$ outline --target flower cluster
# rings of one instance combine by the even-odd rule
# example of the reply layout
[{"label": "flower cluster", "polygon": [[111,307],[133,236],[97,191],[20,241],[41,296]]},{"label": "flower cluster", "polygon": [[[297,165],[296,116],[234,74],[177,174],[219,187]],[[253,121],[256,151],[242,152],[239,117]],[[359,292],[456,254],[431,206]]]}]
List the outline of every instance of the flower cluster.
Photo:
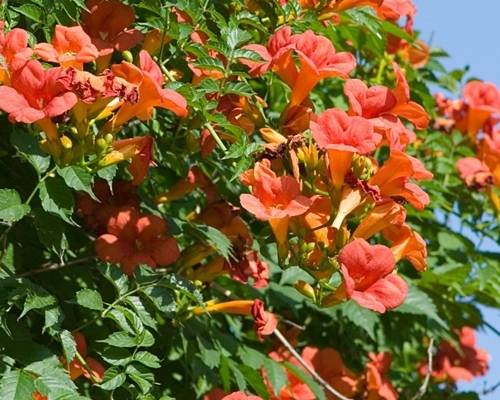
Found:
[{"label": "flower cluster", "polygon": [[[4,174],[9,189],[0,189],[0,316],[0,347],[6,353],[1,361],[0,398],[14,389],[36,400],[90,396],[94,398],[202,398],[206,400],[315,400],[323,390],[326,399],[391,400],[421,396],[451,398],[457,382],[486,374],[490,356],[476,347],[474,330],[464,325],[480,326],[477,303],[497,304],[495,255],[474,251],[462,235],[436,220],[439,213],[465,208],[462,200],[473,190],[487,195],[500,216],[500,91],[491,83],[470,81],[458,101],[436,95],[435,132],[428,132],[434,99],[426,84],[438,80],[436,56],[414,31],[415,6],[412,0],[308,0],[146,1],[99,0],[46,2],[66,16],[42,12],[40,1],[31,0],[19,7],[0,2],[0,84],[0,110],[8,132],[0,153],[16,166]],[[431,140],[458,141],[467,144],[452,154],[444,180],[440,168],[429,170],[437,153],[426,147]],[[25,342],[40,359],[18,356]],[[458,197],[447,188],[449,176],[461,190]],[[457,155],[456,168],[467,189],[451,174]],[[23,261],[32,251],[39,268]],[[499,225],[482,217],[478,226]],[[87,349],[87,337],[100,343]],[[30,179],[17,178],[29,169]],[[440,269],[428,268],[428,258]]]},{"label": "flower cluster", "polygon": [[[330,386],[340,394],[349,398],[377,400],[396,400],[399,396],[387,376],[391,363],[391,355],[387,353],[369,353],[364,372],[358,375],[345,366],[341,356],[338,351],[332,348],[325,348],[321,349],[314,347],[308,346],[303,348],[301,356],[308,366],[321,376]],[[307,385],[290,370],[287,370],[288,384],[282,388],[277,394],[273,394],[273,388],[264,374],[268,387],[268,391],[271,400],[315,400],[316,396]],[[239,392],[228,395],[220,389],[215,389],[205,395],[204,400],[252,399],[256,398]],[[270,353],[269,357],[278,362],[288,362],[295,367],[303,370],[304,368],[297,360],[284,350],[279,349]],[[333,400],[338,398],[330,393],[327,398]]]},{"label": "flower cluster", "polygon": [[435,124],[438,128],[447,130],[456,129],[470,138],[470,145],[476,153],[476,157],[466,157],[457,161],[456,166],[461,178],[470,190],[485,190],[496,212],[500,213],[500,199],[498,193],[500,186],[500,130],[498,126],[500,119],[500,91],[493,83],[477,81],[470,81],[464,86],[462,98],[458,100],[451,100],[446,98],[440,93],[436,97],[440,115]]},{"label": "flower cluster", "polygon": [[[476,336],[473,328],[466,326],[457,331],[458,341],[458,346],[448,341],[441,342],[436,355],[433,361],[431,373],[432,377],[438,381],[446,381],[454,383],[460,381],[470,381],[475,377],[484,375],[488,372],[489,354],[484,350],[476,347]],[[419,369],[420,374],[424,376],[429,372],[428,365],[423,362]]]},{"label": "flower cluster", "polygon": [[[282,126],[261,128],[262,138],[269,142],[263,159],[241,176],[242,183],[250,188],[251,194],[240,195],[241,205],[259,220],[268,222],[275,236],[280,257],[284,263],[289,257],[320,279],[330,279],[338,271],[343,279],[340,286],[322,298],[313,295],[319,304],[326,306],[351,298],[364,307],[380,312],[397,307],[404,301],[407,290],[406,282],[394,273],[396,262],[406,257],[420,272],[426,268],[426,246],[422,238],[405,223],[406,214],[403,204],[407,203],[422,211],[429,201],[428,195],[414,182],[433,178],[421,162],[405,153],[406,146],[415,140],[415,135],[402,120],[421,130],[428,125],[429,119],[424,109],[410,99],[409,89],[403,70],[393,62],[395,88],[376,86],[369,87],[359,79],[346,79],[356,66],[354,57],[350,53],[336,52],[329,40],[310,31],[295,35],[289,27],[283,27],[269,39],[267,46],[250,45],[246,48],[260,54],[265,61],[259,62],[242,60],[253,76],[259,76],[269,71],[277,74],[291,88],[290,101],[279,120],[288,123],[291,117],[302,122],[292,135]],[[345,79],[344,92],[350,106],[347,112],[334,107],[315,115],[308,99],[311,90],[323,79],[329,77]],[[389,147],[389,155],[384,162],[378,162],[373,156],[377,149]],[[366,241],[380,233],[392,246],[373,245]],[[273,158],[266,155],[274,149]],[[290,239],[289,232],[294,233],[295,239]],[[285,150],[276,150],[281,145]]]},{"label": "flower cluster", "polygon": [[[143,35],[136,30],[127,28],[134,20],[134,12],[132,8],[117,0],[96,1],[88,1],[88,10],[83,16],[82,25],[69,27],[56,25],[51,43],[39,43],[31,47],[28,44],[29,33],[19,28],[0,34],[0,54],[5,61],[0,69],[0,109],[9,114],[9,120],[14,123],[34,124],[40,134],[40,145],[60,165],[84,163],[95,170],[126,160],[132,160],[129,169],[135,185],[140,184],[146,175],[148,166],[152,161],[152,136],[142,136],[126,139],[117,138],[120,128],[128,122],[136,118],[144,121],[152,118],[154,108],[164,108],[183,118],[187,113],[187,104],[185,99],[175,91],[163,88],[164,80],[161,70],[147,51],[141,49],[137,66],[126,60],[116,64],[109,64],[116,49],[122,52],[138,45]],[[108,24],[109,20],[120,22]]]}]

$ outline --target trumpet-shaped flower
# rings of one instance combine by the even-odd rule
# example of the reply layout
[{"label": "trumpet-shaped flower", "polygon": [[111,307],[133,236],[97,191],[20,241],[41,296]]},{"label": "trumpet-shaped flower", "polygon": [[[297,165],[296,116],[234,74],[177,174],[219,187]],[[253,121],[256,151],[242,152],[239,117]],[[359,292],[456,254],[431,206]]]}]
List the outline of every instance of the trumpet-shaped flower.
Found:
[{"label": "trumpet-shaped flower", "polygon": [[478,132],[482,129],[489,118],[493,115],[500,114],[500,92],[495,84],[489,82],[471,81],[464,86],[463,92],[463,96],[466,106],[466,116],[457,122],[457,128],[464,132],[468,133],[474,140]]},{"label": "trumpet-shaped flower", "polygon": [[253,280],[253,287],[258,288],[262,288],[268,286],[269,276],[269,268],[267,263],[261,259],[256,251],[252,250],[248,250],[240,254],[236,260],[231,259],[225,262],[224,267],[229,271],[231,278],[237,281],[246,283],[251,277]]},{"label": "trumpet-shaped flower", "polygon": [[87,344],[85,336],[79,332],[72,333],[76,343],[76,349],[78,352],[84,359],[89,369],[86,368],[76,357],[69,363],[63,358],[61,358],[62,363],[67,365],[67,366],[71,380],[75,380],[82,376],[86,378],[95,380],[99,382],[102,381],[105,371],[105,369],[100,362],[93,358],[87,356]]},{"label": "trumpet-shaped flower", "polygon": [[403,198],[418,210],[422,210],[429,202],[429,198],[427,194],[415,184],[410,182],[410,178],[417,180],[431,179],[433,176],[424,166],[420,161],[400,151],[393,150],[390,157],[370,180],[369,183],[379,187],[381,195],[385,197]]},{"label": "trumpet-shaped flower", "polygon": [[147,135],[128,139],[124,139],[113,142],[113,150],[100,160],[100,166],[104,167],[118,163],[127,160],[132,160],[128,168],[133,178],[132,183],[137,186],[144,180],[147,174],[149,167],[153,162],[153,146],[154,140],[152,136]]},{"label": "trumpet-shaped flower", "polygon": [[[249,45],[244,48],[254,51],[262,57],[263,61],[254,61],[243,59],[242,63],[250,67],[250,73],[256,77],[270,70],[276,73],[292,90],[290,103],[291,107],[299,105],[306,99],[310,92],[321,79],[332,77],[346,78],[351,71],[356,67],[356,61],[352,54],[345,52],[337,53],[331,41],[327,38],[316,34],[310,30],[300,34],[292,34],[290,27],[283,27],[270,38],[267,47],[260,45]],[[297,54],[301,68],[297,69],[292,56],[292,51]]]},{"label": "trumpet-shaped flower", "polygon": [[314,138],[319,147],[325,150],[336,150],[362,154],[368,154],[375,150],[376,146],[382,137],[375,133],[369,121],[362,117],[352,117],[347,115],[344,111],[337,109],[328,109],[319,115],[316,120],[311,122],[311,129]]},{"label": "trumpet-shaped flower", "polygon": [[385,228],[382,232],[385,239],[391,242],[391,250],[395,258],[396,262],[403,258],[408,260],[414,267],[417,271],[425,271],[427,267],[427,251],[426,244],[423,238],[409,226],[404,223],[400,224],[393,224]]},{"label": "trumpet-shaped flower", "polygon": [[30,58],[32,54],[32,50],[28,46],[28,34],[25,30],[17,28],[10,31],[5,35],[3,33],[3,23],[0,27],[0,56],[4,60],[0,64],[0,83],[9,83],[11,73],[23,67]]},{"label": "trumpet-shaped flower", "polygon": [[[359,378],[345,366],[341,356],[337,350],[330,348],[320,349],[308,346],[303,349],[302,354],[303,359],[331,386],[344,396],[353,398],[358,390]],[[337,399],[333,395],[329,394],[327,399],[332,400]]]},{"label": "trumpet-shaped flower", "polygon": [[493,184],[493,176],[490,170],[486,164],[482,161],[476,158],[472,157],[466,157],[457,161],[456,166],[461,178],[463,179],[467,187],[480,189],[488,186]]},{"label": "trumpet-shaped flower", "polygon": [[408,289],[406,282],[400,277],[393,273],[395,266],[395,259],[390,249],[382,245],[371,245],[363,239],[355,239],[341,250],[339,257],[345,290],[347,297],[354,300],[363,307],[382,313],[386,311],[397,307],[402,304],[406,296]]},{"label": "trumpet-shaped flower", "polygon": [[122,269],[127,275],[132,275],[139,264],[145,264],[151,267],[164,266],[174,263],[180,255],[179,249],[175,239],[167,235],[167,226],[164,220],[154,215],[142,215],[134,208],[124,208],[119,210],[109,219],[106,234],[100,236],[95,243],[96,254],[103,261],[119,263]]},{"label": "trumpet-shaped flower", "polygon": [[[475,332],[473,328],[465,326],[458,331],[459,346],[458,347],[447,341],[443,341],[440,345],[437,353],[433,360],[432,376],[439,381],[447,381],[451,382],[466,381],[470,381],[475,377],[485,375],[488,370],[489,358],[489,354],[484,350],[476,347],[476,341]],[[418,371],[423,375],[427,374],[428,370],[427,363],[423,363]]]},{"label": "trumpet-shaped flower", "polygon": [[373,235],[394,224],[400,224],[404,223],[406,216],[405,207],[391,200],[387,200],[375,205],[375,206],[366,217],[362,219],[362,220],[355,230],[352,235],[355,238],[369,239]]},{"label": "trumpet-shaped flower", "polygon": [[91,230],[101,233],[105,233],[109,218],[120,208],[126,207],[139,208],[139,200],[135,192],[136,187],[130,181],[114,181],[111,189],[105,180],[97,180],[94,184],[92,188],[97,200],[93,199],[86,193],[78,193],[76,200],[76,210],[83,217],[86,227]]},{"label": "trumpet-shaped flower", "polygon": [[36,45],[34,50],[37,56],[45,61],[59,64],[63,67],[73,67],[79,69],[83,69],[83,64],[94,61],[99,55],[97,48],[92,43],[91,39],[80,26],[68,27],[56,25],[54,36],[51,43],[40,43]]},{"label": "trumpet-shaped flower", "polygon": [[272,334],[276,328],[278,321],[275,315],[265,310],[264,304],[260,299],[256,299],[253,304],[251,308],[251,314],[254,319],[254,327],[258,337],[261,340],[263,340],[264,336],[268,336]]},{"label": "trumpet-shaped flower", "polygon": [[292,38],[293,34],[290,27],[285,26],[274,33],[270,38],[266,46],[255,44],[246,45],[244,48],[252,51],[258,54],[262,58],[262,62],[243,58],[239,61],[250,68],[249,73],[253,76],[260,76],[268,71],[272,70],[278,74],[287,84],[292,85],[295,79],[296,71],[291,56],[291,52],[293,47]]},{"label": "trumpet-shaped flower", "polygon": [[390,353],[385,352],[380,354],[370,353],[369,356],[371,361],[366,365],[365,377],[366,379],[366,398],[372,400],[398,400],[398,394],[387,377],[386,376],[389,370],[392,358]]},{"label": "trumpet-shaped flower", "polygon": [[243,179],[250,183],[252,187],[252,194],[244,194],[240,195],[240,202],[243,208],[255,215],[256,218],[270,223],[278,243],[285,243],[288,230],[288,222],[289,218],[304,214],[312,204],[312,200],[302,195],[299,183],[296,179],[290,176],[283,176],[279,177],[269,168],[267,163],[258,163],[253,171],[253,175],[248,173]]},{"label": "trumpet-shaped flower", "polygon": [[140,68],[127,62],[112,66],[112,71],[116,76],[124,79],[130,83],[138,86],[139,94],[137,102],[133,103],[126,102],[122,105],[112,121],[112,129],[117,130],[126,122],[135,117],[141,120],[147,120],[151,118],[154,108],[158,107],[170,110],[180,117],[187,116],[187,103],[183,96],[172,90],[162,88],[164,81],[160,68],[146,51],[140,51]]},{"label": "trumpet-shaped flower", "polygon": [[241,391],[235,392],[228,394],[221,389],[215,388],[208,393],[204,395],[203,400],[262,400],[261,397],[256,396],[252,395],[248,395]]},{"label": "trumpet-shaped flower", "polygon": [[401,117],[411,122],[419,129],[425,129],[429,123],[429,118],[427,113],[423,107],[416,103],[410,100],[409,87],[403,72],[397,64],[393,62],[393,66],[396,76],[396,88],[392,90],[383,86],[376,86],[368,87],[363,81],[356,79],[346,81],[344,88],[344,93],[348,98],[350,105],[349,113],[352,115],[362,116],[371,120],[376,131],[382,133],[386,138],[392,148],[401,149],[407,144],[415,140],[415,136],[412,132],[407,130],[397,117]]},{"label": "trumpet-shaped flower", "polygon": [[493,176],[495,186],[500,187],[500,131],[494,130],[491,134],[485,135],[484,139],[480,144],[478,154],[479,158],[487,165],[491,172]]},{"label": "trumpet-shaped flower", "polygon": [[347,78],[348,74],[354,70],[356,66],[356,62],[354,57],[351,53],[343,52],[337,53],[331,41],[327,38],[316,34],[313,31],[309,30],[301,34],[294,35],[292,39],[295,51],[300,61],[300,67],[292,87],[292,92],[290,104],[292,106],[301,104],[304,99],[306,99],[310,92],[322,78],[334,77]]},{"label": "trumpet-shaped flower", "polygon": [[24,67],[14,72],[12,76],[11,86],[0,86],[0,109],[9,114],[10,121],[14,122],[33,123],[61,115],[71,109],[77,102],[76,94],[66,91],[64,87],[57,81],[62,71],[60,68],[52,68],[45,70],[41,64],[36,60],[32,60],[27,62]]},{"label": "trumpet-shaped flower", "polygon": [[336,188],[340,188],[344,182],[344,178],[350,167],[354,153],[365,154],[371,153],[376,147],[381,138],[381,136],[373,131],[373,126],[368,120],[362,117],[352,117],[347,115],[344,111],[337,109],[328,109],[319,115],[315,121],[311,121],[310,126],[313,136],[316,142],[321,149],[327,150],[330,172],[333,184]]},{"label": "trumpet-shaped flower", "polygon": [[129,26],[133,24],[135,17],[133,8],[125,4],[119,0],[87,0],[86,4],[88,11],[85,11],[82,16],[82,26],[85,31],[91,38],[93,43],[99,51],[101,56],[110,55],[114,50],[123,51],[130,49],[139,43],[143,38],[142,33],[135,29],[130,29]]}]

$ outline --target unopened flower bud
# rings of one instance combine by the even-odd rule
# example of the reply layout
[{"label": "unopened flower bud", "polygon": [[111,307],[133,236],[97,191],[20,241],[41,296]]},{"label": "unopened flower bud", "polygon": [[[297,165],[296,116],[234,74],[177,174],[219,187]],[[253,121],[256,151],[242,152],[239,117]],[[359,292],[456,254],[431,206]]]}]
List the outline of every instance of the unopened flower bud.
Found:
[{"label": "unopened flower bud", "polygon": [[374,172],[372,162],[370,158],[363,156],[356,156],[353,160],[352,164],[352,168],[354,175],[358,178],[363,180],[367,180],[371,178]]},{"label": "unopened flower bud", "polygon": [[114,138],[112,134],[111,133],[107,133],[109,134],[106,134],[104,138],[107,144],[111,144],[113,142]]},{"label": "unopened flower bud", "polygon": [[334,257],[328,259],[328,263],[331,269],[335,271],[340,269],[340,265],[336,258],[332,258]]},{"label": "unopened flower bud", "polygon": [[67,149],[71,149],[73,146],[71,139],[67,136],[64,135],[60,137],[60,141],[62,145],[63,148],[69,150]]},{"label": "unopened flower bud", "polygon": [[350,232],[348,228],[344,225],[343,225],[337,230],[335,238],[337,250],[342,248],[347,244],[350,239]]},{"label": "unopened flower bud", "polygon": [[314,301],[315,301],[316,297],[316,295],[313,287],[308,283],[304,281],[300,280],[294,284],[295,289],[301,293],[303,295],[309,298]]},{"label": "unopened flower bud", "polygon": [[100,138],[96,140],[96,144],[98,148],[100,151],[104,150],[108,148],[108,144],[105,139],[101,138]]},{"label": "unopened flower bud", "polygon": [[125,51],[123,51],[122,54],[123,59],[127,61],[128,62],[133,63],[133,56],[131,52],[127,50]]},{"label": "unopened flower bud", "polygon": [[273,143],[277,144],[286,143],[287,141],[286,137],[285,137],[275,130],[271,128],[267,127],[263,128],[262,127],[259,131],[262,137],[265,141],[269,143]]},{"label": "unopened flower bud", "polygon": [[301,162],[305,165],[306,169],[310,171],[314,170],[318,166],[319,156],[317,148],[314,144],[309,144],[311,145],[301,147],[297,149],[297,156]]}]

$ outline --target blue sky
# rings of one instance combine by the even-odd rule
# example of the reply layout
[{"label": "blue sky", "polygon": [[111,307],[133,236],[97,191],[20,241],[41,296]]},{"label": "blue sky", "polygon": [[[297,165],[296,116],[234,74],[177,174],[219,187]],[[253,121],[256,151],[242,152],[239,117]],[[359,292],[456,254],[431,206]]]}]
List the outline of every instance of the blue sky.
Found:
[{"label": "blue sky", "polygon": [[[416,17],[415,28],[422,32],[421,38],[433,46],[442,48],[450,54],[450,58],[444,60],[443,64],[448,68],[460,68],[466,65],[470,65],[470,71],[468,77],[475,77],[496,83],[500,88],[500,26],[499,22],[500,12],[500,0],[414,0],[419,12]],[[488,350],[492,357],[489,374],[470,383],[459,385],[464,390],[470,390],[481,391],[486,386],[491,386],[500,380],[500,337],[489,331],[478,332],[478,345]],[[500,330],[500,310],[484,309],[484,315],[488,322]],[[485,400],[495,400],[500,399],[500,388],[495,393],[481,398]],[[500,252],[500,246],[493,243],[488,243],[485,249]]]}]

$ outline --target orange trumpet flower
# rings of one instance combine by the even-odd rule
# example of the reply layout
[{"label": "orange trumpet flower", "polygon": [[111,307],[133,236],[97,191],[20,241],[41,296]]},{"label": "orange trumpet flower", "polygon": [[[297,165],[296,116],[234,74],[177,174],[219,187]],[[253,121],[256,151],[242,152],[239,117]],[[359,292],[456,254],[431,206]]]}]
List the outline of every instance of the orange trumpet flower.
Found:
[{"label": "orange trumpet flower", "polygon": [[352,115],[362,116],[371,120],[376,131],[384,134],[392,149],[397,149],[402,150],[406,144],[410,143],[416,139],[415,135],[402,124],[397,117],[401,117],[413,123],[417,129],[425,129],[429,123],[429,118],[427,113],[423,107],[416,103],[410,100],[408,83],[402,71],[396,63],[392,63],[396,74],[396,88],[392,90],[383,86],[373,86],[369,88],[363,81],[356,79],[346,81],[344,88],[344,93],[348,98],[350,105],[349,113]]},{"label": "orange trumpet flower", "polygon": [[456,164],[456,167],[459,172],[460,176],[465,183],[467,187],[474,189],[481,189],[493,184],[493,176],[490,170],[486,164],[482,161],[476,158],[472,157],[464,157],[466,158],[459,159]]},{"label": "orange trumpet flower", "polygon": [[94,61],[99,55],[97,48],[92,43],[91,39],[80,26],[67,27],[58,25],[55,28],[54,36],[51,43],[40,43],[35,46],[34,50],[37,56],[45,61],[58,64],[64,67],[73,67],[79,69],[83,69],[83,64]]},{"label": "orange trumpet flower", "polygon": [[3,33],[3,22],[0,20],[0,56],[3,57],[4,62],[0,64],[0,83],[8,84],[10,81],[10,77],[11,73],[23,67],[31,57],[32,51],[28,46],[28,34],[25,30],[17,28],[10,31],[5,35]]},{"label": "orange trumpet flower", "polygon": [[399,396],[397,392],[390,381],[387,377],[392,359],[391,354],[387,352],[379,353],[380,354],[370,353],[369,356],[371,361],[366,365],[365,380],[366,378],[366,398],[372,400],[397,400]]},{"label": "orange trumpet flower", "polygon": [[114,50],[121,51],[128,50],[138,44],[143,38],[143,34],[137,30],[128,27],[135,21],[135,16],[133,8],[125,4],[119,0],[87,0],[86,4],[88,11],[82,12],[82,26],[85,31],[91,37],[92,41],[99,51],[101,56],[111,55]]},{"label": "orange trumpet flower", "polygon": [[319,147],[327,151],[331,176],[333,184],[336,189],[340,189],[344,181],[344,178],[350,167],[354,153],[367,154],[373,151],[380,140],[381,136],[373,131],[373,127],[369,121],[361,117],[350,117],[345,112],[338,109],[328,109],[317,117],[316,121],[311,121],[310,127],[314,138]]},{"label": "orange trumpet flower", "polygon": [[113,150],[100,161],[100,165],[103,167],[118,163],[125,160],[132,160],[128,168],[129,171],[133,177],[132,183],[137,186],[145,179],[149,168],[153,161],[153,146],[154,140],[152,136],[147,135],[128,139],[124,139],[113,142]]},{"label": "orange trumpet flower", "polygon": [[328,38],[315,34],[313,31],[309,30],[301,34],[292,36],[292,43],[300,61],[300,69],[295,77],[291,95],[290,106],[300,105],[303,100],[307,98],[310,92],[322,78],[334,77],[347,78],[348,74],[354,70],[356,66],[356,60],[352,54],[345,52],[336,53],[334,46]]},{"label": "orange trumpet flower", "polygon": [[471,139],[475,140],[478,132],[482,129],[489,118],[495,114],[500,115],[500,92],[495,84],[489,82],[471,81],[464,86],[463,93],[464,101],[467,106],[466,117],[457,122],[457,128],[464,132],[468,133]]},{"label": "orange trumpet flower", "polygon": [[405,207],[391,200],[381,202],[375,206],[366,217],[364,217],[353,233],[353,238],[357,238],[368,239],[375,234],[381,231],[392,224],[400,224],[404,223],[406,216]]},{"label": "orange trumpet flower", "polygon": [[[250,75],[259,76],[270,70],[278,74],[281,79],[291,87],[292,93],[289,107],[300,105],[308,96],[310,92],[321,79],[329,77],[347,78],[348,74],[356,67],[356,61],[352,54],[345,52],[336,53],[334,46],[328,38],[316,34],[310,30],[303,33],[294,35],[289,27],[283,27],[270,38],[267,47],[260,45],[248,45],[244,47],[259,54],[265,61],[257,62],[242,58],[242,63],[250,67]],[[296,53],[300,62],[300,70],[296,67],[292,57],[292,50]]]},{"label": "orange trumpet flower", "polygon": [[433,175],[425,167],[419,160],[410,156],[403,152],[394,150],[391,154],[389,158],[369,181],[370,185],[378,186],[380,193],[383,197],[401,197],[407,201],[418,210],[422,210],[429,202],[429,198],[427,194],[415,184],[410,182],[410,178],[417,180],[425,180],[432,179]]},{"label": "orange trumpet flower", "polygon": [[496,187],[500,187],[500,131],[494,131],[490,134],[485,136],[483,140],[479,146],[478,157],[487,165],[491,172],[493,176],[494,182],[493,182]]},{"label": "orange trumpet flower", "polygon": [[154,108],[158,107],[170,110],[180,117],[187,116],[187,103],[183,96],[172,90],[162,88],[164,81],[160,68],[146,51],[142,50],[140,53],[140,69],[131,63],[125,62],[112,66],[112,72],[117,76],[139,87],[139,97],[137,103],[123,103],[119,110],[113,119],[111,125],[113,131],[117,130],[126,122],[135,117],[141,120],[147,120],[151,118]]},{"label": "orange trumpet flower", "polygon": [[298,216],[303,214],[308,210],[312,203],[312,199],[306,197],[301,194],[299,182],[294,178],[290,176],[283,176],[279,177],[269,168],[270,162],[262,162],[256,164],[252,175],[248,172],[243,177],[242,181],[249,184],[252,188],[252,194],[244,194],[240,195],[241,206],[251,213],[258,219],[269,222],[279,244],[285,243],[288,230],[288,222],[290,217]]},{"label": "orange trumpet flower", "polygon": [[395,308],[402,304],[406,296],[408,289],[406,282],[400,277],[393,273],[395,266],[395,259],[388,247],[381,245],[371,245],[363,239],[356,239],[344,247],[339,255],[343,283],[339,290],[341,294],[344,290],[347,297],[357,302],[361,306],[383,314],[387,310]]},{"label": "orange trumpet flower", "polygon": [[408,260],[413,265],[415,269],[421,272],[426,270],[427,266],[427,250],[425,241],[419,234],[411,229],[408,225],[403,223],[404,224],[394,224],[387,227],[383,230],[383,235],[385,239],[391,242],[391,250],[395,258],[396,262],[404,258]]},{"label": "orange trumpet flower", "polygon": [[50,119],[60,115],[71,109],[77,102],[77,98],[75,94],[68,91],[57,81],[62,72],[62,68],[52,68],[45,70],[39,61],[34,60],[30,60],[20,69],[14,72],[12,76],[12,86],[0,86],[0,109],[9,114],[9,119],[11,122],[34,123],[38,123],[45,132],[49,139],[54,140],[58,137],[56,125]]}]

